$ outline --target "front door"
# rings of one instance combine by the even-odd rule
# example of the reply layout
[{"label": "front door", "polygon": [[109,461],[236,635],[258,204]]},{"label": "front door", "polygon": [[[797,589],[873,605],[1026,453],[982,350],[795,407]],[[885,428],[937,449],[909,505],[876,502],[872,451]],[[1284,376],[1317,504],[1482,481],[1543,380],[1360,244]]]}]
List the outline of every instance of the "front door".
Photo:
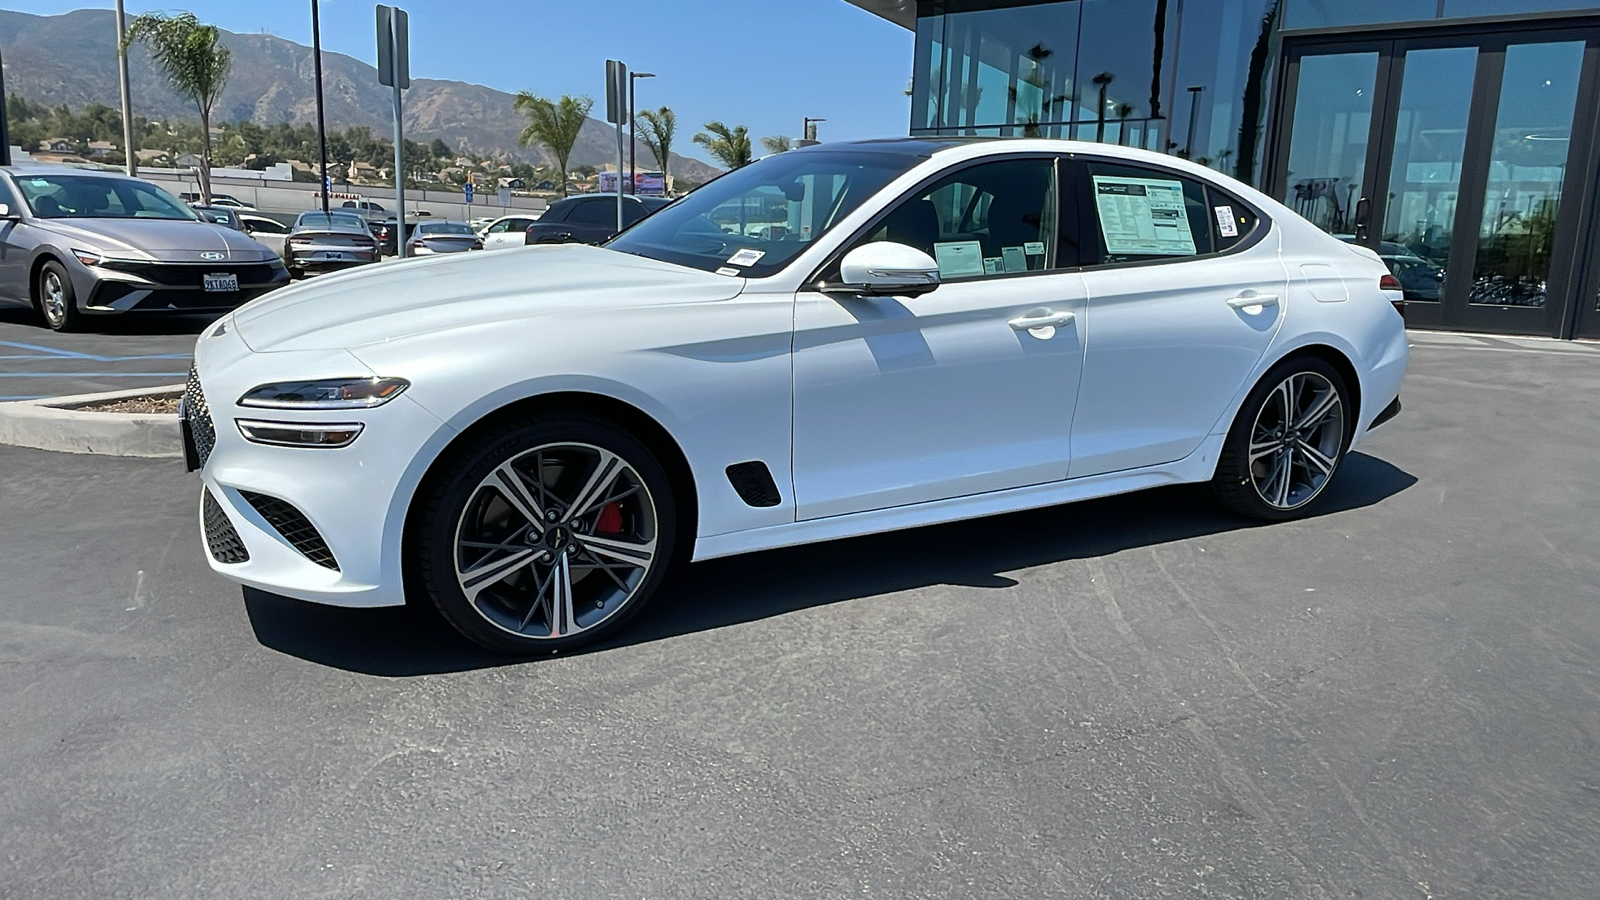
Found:
[{"label": "front door", "polygon": [[[1067,476],[1070,426],[1083,356],[1083,286],[1078,273],[1058,270],[1056,165],[1052,158],[1017,158],[979,163],[943,177],[898,202],[854,244],[886,239],[921,249],[940,263],[942,285],[918,297],[873,297],[804,290],[796,297],[794,344],[794,483],[799,519],[813,519],[1062,480]],[[1058,324],[1029,326],[1051,316]]]},{"label": "front door", "polygon": [[1553,335],[1567,333],[1581,284],[1584,195],[1593,188],[1594,147],[1585,130],[1573,128],[1577,110],[1594,108],[1600,29],[1478,32],[1357,42],[1307,41],[1289,48],[1279,142],[1269,188],[1287,204],[1329,233],[1376,250],[1402,283],[1408,303],[1407,320],[1411,326]]}]

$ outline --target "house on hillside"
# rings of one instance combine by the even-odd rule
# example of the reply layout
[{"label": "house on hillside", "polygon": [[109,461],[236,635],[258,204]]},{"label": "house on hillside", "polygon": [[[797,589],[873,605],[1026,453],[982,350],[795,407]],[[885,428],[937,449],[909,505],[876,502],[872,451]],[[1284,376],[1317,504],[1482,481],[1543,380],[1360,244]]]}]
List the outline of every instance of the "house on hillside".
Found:
[{"label": "house on hillside", "polygon": [[174,162],[174,166],[181,169],[198,168],[202,163],[201,159],[197,154],[189,153],[178,156]]},{"label": "house on hillside", "polygon": [[88,143],[88,155],[92,158],[99,158],[118,151],[118,147],[112,141],[92,141]]},{"label": "house on hillside", "polygon": [[40,145],[41,152],[62,153],[72,153],[76,151],[77,143],[69,139],[63,138],[55,138],[42,141]]},{"label": "house on hillside", "polygon": [[363,161],[352,161],[347,170],[347,179],[352,182],[358,182],[374,181],[380,179],[380,170],[371,164]]}]

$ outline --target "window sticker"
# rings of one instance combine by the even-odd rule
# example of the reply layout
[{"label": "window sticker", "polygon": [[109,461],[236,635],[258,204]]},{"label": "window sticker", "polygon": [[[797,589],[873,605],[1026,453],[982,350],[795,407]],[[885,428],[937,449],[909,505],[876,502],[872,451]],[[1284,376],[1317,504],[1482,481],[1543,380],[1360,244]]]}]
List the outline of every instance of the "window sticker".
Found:
[{"label": "window sticker", "polygon": [[727,264],[734,266],[749,266],[754,264],[765,255],[764,251],[757,250],[749,248],[745,248],[739,250],[726,260]]},{"label": "window sticker", "polygon": [[1220,236],[1227,238],[1238,237],[1238,225],[1231,206],[1224,205],[1214,207],[1214,212],[1218,224]]},{"label": "window sticker", "polygon": [[1019,246],[1002,247],[1002,257],[1004,261],[1004,271],[1009,272],[1025,272],[1028,268],[1027,262],[1023,247]]},{"label": "window sticker", "polygon": [[1024,253],[1028,255],[1043,255],[1045,252],[1045,246],[1043,241],[1028,241],[1023,246]]},{"label": "window sticker", "polygon": [[721,267],[715,270],[715,274],[729,276],[741,276],[742,274],[739,269],[728,267]]},{"label": "window sticker", "polygon": [[1176,180],[1150,179],[1095,175],[1094,180],[1097,210],[1108,253],[1115,255],[1197,255],[1186,212],[1182,183]]},{"label": "window sticker", "polygon": [[934,254],[941,276],[945,278],[985,274],[981,245],[978,241],[960,241],[958,242],[938,242],[934,244]]},{"label": "window sticker", "polygon": [[1002,257],[985,257],[983,261],[985,274],[1003,274],[1005,271],[1005,265]]}]

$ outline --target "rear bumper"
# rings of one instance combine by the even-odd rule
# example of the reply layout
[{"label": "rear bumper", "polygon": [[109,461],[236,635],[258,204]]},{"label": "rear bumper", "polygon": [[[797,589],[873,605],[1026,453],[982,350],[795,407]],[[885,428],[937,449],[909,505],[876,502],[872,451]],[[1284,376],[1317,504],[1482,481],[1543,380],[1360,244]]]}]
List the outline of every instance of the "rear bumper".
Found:
[{"label": "rear bumper", "polygon": [[1396,417],[1402,411],[1402,405],[1399,396],[1396,396],[1393,401],[1378,414],[1367,427],[1368,432],[1374,429]]}]

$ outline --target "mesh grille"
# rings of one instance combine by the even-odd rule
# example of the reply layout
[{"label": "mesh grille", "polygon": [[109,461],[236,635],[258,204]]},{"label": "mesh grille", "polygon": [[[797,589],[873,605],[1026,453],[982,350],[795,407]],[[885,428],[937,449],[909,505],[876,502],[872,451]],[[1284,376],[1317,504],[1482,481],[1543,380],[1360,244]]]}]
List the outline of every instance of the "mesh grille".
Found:
[{"label": "mesh grille", "polygon": [[337,571],[339,567],[334,556],[323,538],[302,512],[286,501],[266,495],[241,490],[241,495],[262,515],[264,519],[298,551],[309,560],[324,567]]},{"label": "mesh grille", "polygon": [[213,558],[223,564],[237,564],[249,561],[249,555],[241,539],[212,493],[207,489],[203,493],[202,514],[206,544]]},{"label": "mesh grille", "polygon": [[196,367],[192,367],[189,376],[183,401],[183,406],[194,441],[198,459],[199,466],[203,467],[214,447],[216,436],[214,424],[199,381]]}]

